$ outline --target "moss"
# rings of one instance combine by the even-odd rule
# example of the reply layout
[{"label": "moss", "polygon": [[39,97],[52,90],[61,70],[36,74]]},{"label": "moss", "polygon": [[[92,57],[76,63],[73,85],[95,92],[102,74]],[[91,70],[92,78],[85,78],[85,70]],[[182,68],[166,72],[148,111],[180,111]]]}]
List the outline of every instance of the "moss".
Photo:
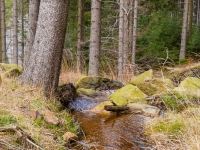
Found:
[{"label": "moss", "polygon": [[168,90],[172,90],[173,86],[174,88],[172,81],[169,79],[153,79],[155,80],[151,80],[147,82],[139,83],[137,86],[139,89],[149,96],[151,96],[155,94],[157,94],[166,93]]},{"label": "moss", "polygon": [[195,97],[200,98],[200,79],[198,78],[192,77],[188,77],[183,81],[182,81],[180,85],[176,88],[174,90],[181,94],[185,96],[191,97]]},{"label": "moss", "polygon": [[185,125],[184,126],[183,122],[180,121],[182,120],[177,120],[174,122],[168,122],[162,121],[157,124],[154,129],[156,133],[157,132],[163,132],[168,134],[169,135],[174,134],[180,131],[182,131]]},{"label": "moss", "polygon": [[22,74],[22,70],[21,70],[18,68],[14,68],[10,69],[4,73],[3,72],[2,77],[17,77]]},{"label": "moss", "polygon": [[17,69],[22,70],[22,68],[16,64],[8,64],[0,63],[0,68],[4,70],[5,71],[7,71],[13,68],[19,68]]},{"label": "moss", "polygon": [[143,82],[147,80],[151,80],[153,77],[153,73],[152,69],[148,71],[146,71],[138,76],[133,78],[130,83],[131,84],[136,85]]},{"label": "moss", "polygon": [[145,99],[147,95],[145,94],[137,87],[129,84],[129,85],[126,86],[116,91],[115,93],[111,94],[109,99],[118,105],[127,105],[128,103],[132,103],[137,102],[146,103],[146,100]]},{"label": "moss", "polygon": [[97,87],[101,86],[101,83],[104,82],[109,82],[110,80],[106,78],[96,77],[92,77],[84,76],[82,77],[77,81],[75,85],[76,89],[80,88],[93,89],[97,88]]},{"label": "moss", "polygon": [[78,93],[83,94],[90,97],[96,97],[98,94],[94,91],[96,90],[82,88],[78,88],[77,91]]}]

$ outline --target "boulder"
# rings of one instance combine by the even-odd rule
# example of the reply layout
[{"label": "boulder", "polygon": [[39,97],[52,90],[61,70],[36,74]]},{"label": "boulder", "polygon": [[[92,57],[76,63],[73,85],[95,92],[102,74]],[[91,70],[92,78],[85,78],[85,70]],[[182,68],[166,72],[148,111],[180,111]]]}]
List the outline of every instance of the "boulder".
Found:
[{"label": "boulder", "polygon": [[119,88],[123,87],[123,84],[117,81],[113,81],[107,78],[98,77],[94,77],[84,76],[82,77],[77,81],[75,85],[76,89],[80,88],[91,89],[95,89],[95,91],[98,87],[99,90],[103,90],[112,89]]},{"label": "boulder", "polygon": [[62,136],[64,141],[68,142],[72,141],[76,141],[78,138],[79,137],[75,134],[70,132],[67,132]]},{"label": "boulder", "polygon": [[104,106],[109,105],[113,105],[111,101],[105,101],[99,104],[95,107],[91,110],[93,111],[103,111],[104,110]]},{"label": "boulder", "polygon": [[195,97],[200,98],[200,79],[195,77],[188,77],[182,81],[179,86],[174,89],[174,91],[175,91],[181,94],[182,95],[191,97]]},{"label": "boulder", "polygon": [[150,80],[153,78],[153,73],[152,69],[148,71],[146,71],[138,76],[133,78],[130,83],[130,84],[137,85],[140,83]]},{"label": "boulder", "polygon": [[173,82],[169,79],[162,79],[156,78],[158,79],[149,80],[148,82],[144,82],[137,84],[137,87],[142,91],[149,96],[153,96],[152,95],[165,93],[172,90],[174,87]]},{"label": "boulder", "polygon": [[135,103],[132,103],[128,104],[129,109],[133,111],[137,110],[141,110],[144,115],[154,117],[159,115],[160,109],[154,106],[149,105],[147,104]]},{"label": "boulder", "polygon": [[108,111],[104,110],[104,106],[109,105],[113,105],[111,101],[105,101],[101,103],[92,109],[91,110],[91,111],[100,116],[106,117],[110,117],[114,115],[116,115]]},{"label": "boulder", "polygon": [[93,98],[97,96],[98,94],[95,90],[91,89],[79,88],[77,89],[77,93],[85,95],[90,97],[94,97]]},{"label": "boulder", "polygon": [[110,95],[109,99],[115,103],[115,104],[120,105],[127,105],[129,103],[139,102],[142,103],[146,103],[145,97],[146,99],[147,95],[142,92],[139,88],[133,85],[130,84],[118,90],[114,93]]},{"label": "boulder", "polygon": [[59,123],[59,119],[56,117],[54,113],[48,110],[46,110],[43,115],[44,115],[44,119],[46,123],[54,125],[58,125]]}]

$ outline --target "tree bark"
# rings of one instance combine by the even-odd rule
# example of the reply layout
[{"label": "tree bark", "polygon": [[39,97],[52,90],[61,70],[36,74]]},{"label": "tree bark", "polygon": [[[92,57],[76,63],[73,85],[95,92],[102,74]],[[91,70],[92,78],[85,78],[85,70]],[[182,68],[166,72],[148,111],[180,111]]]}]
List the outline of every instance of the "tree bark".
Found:
[{"label": "tree bark", "polygon": [[18,12],[17,7],[17,0],[13,0],[13,62],[11,63],[16,64],[18,64],[18,31],[17,33],[18,27],[18,22],[17,24],[18,20],[18,14],[17,10]]},{"label": "tree bark", "polygon": [[69,2],[69,0],[41,0],[38,20],[37,29],[34,42],[31,53],[30,59],[27,64],[27,66],[22,74],[19,78],[19,82],[20,81],[24,84],[30,84],[42,87],[45,92],[48,96],[50,93],[54,93],[58,85],[61,66],[62,56],[64,44],[66,30],[67,22],[67,17]]},{"label": "tree bark", "polygon": [[21,42],[22,52],[21,57],[22,65],[23,67],[24,57],[24,0],[21,0]]},{"label": "tree bark", "polygon": [[133,41],[132,43],[133,39],[133,0],[129,0],[129,4],[131,8],[130,13],[129,11],[129,15],[128,18],[129,16],[128,20],[129,18],[128,24],[129,28],[128,32],[129,36],[129,45],[128,49],[132,52],[132,47]]},{"label": "tree bark", "polygon": [[185,0],[184,6],[183,19],[182,33],[181,42],[181,47],[180,51],[179,60],[184,59],[186,54],[186,47],[187,33],[188,18],[188,10],[189,0]]},{"label": "tree bark", "polygon": [[1,0],[1,6],[0,4],[1,10],[1,29],[0,27],[1,31],[1,47],[2,45],[1,49],[2,47],[1,51],[2,57],[1,56],[2,60],[2,63],[6,63],[6,31],[5,16],[5,0]]},{"label": "tree bark", "polygon": [[200,23],[200,1],[198,0],[197,1],[197,13],[196,24],[199,25]]},{"label": "tree bark", "polygon": [[191,40],[192,36],[192,30],[193,16],[193,0],[189,0],[189,9],[188,22],[188,40]]},{"label": "tree bark", "polygon": [[2,1],[0,0],[0,62],[2,62],[2,29],[1,25],[2,19],[1,20],[2,17],[1,16],[2,12],[1,11]]},{"label": "tree bark", "polygon": [[28,62],[30,57],[31,52],[35,37],[37,24],[39,11],[40,1],[41,0],[30,0],[29,3],[29,11],[28,26],[28,30],[26,43],[25,52],[25,60],[24,65],[25,67]]},{"label": "tree bark", "polygon": [[100,52],[101,34],[101,0],[92,0],[91,13],[91,23],[90,40],[90,49],[89,64],[89,68],[88,75],[91,76],[97,76],[99,75],[100,57]]},{"label": "tree bark", "polygon": [[135,0],[134,5],[134,17],[133,32],[133,40],[132,55],[132,70],[134,73],[135,67],[135,62],[136,48],[137,33],[137,27],[138,13],[138,0]]},{"label": "tree bark", "polygon": [[82,74],[83,72],[83,49],[84,43],[83,45],[84,39],[84,4],[85,0],[79,0],[78,5],[78,35],[77,50],[77,72]]},{"label": "tree bark", "polygon": [[124,16],[123,5],[124,4],[123,0],[120,0],[120,4],[118,5],[120,5],[119,12],[120,10],[119,17],[119,36],[118,51],[118,81],[120,81],[121,83],[122,79],[123,63],[123,40],[124,42],[123,33],[124,25],[123,21],[124,23],[123,16]]},{"label": "tree bark", "polygon": [[124,25],[123,34],[124,38],[123,45],[123,70],[122,74],[125,74],[126,72],[128,61],[128,41],[129,43],[128,38],[128,0],[124,0],[124,15],[123,19],[124,17],[124,23],[123,21]]}]

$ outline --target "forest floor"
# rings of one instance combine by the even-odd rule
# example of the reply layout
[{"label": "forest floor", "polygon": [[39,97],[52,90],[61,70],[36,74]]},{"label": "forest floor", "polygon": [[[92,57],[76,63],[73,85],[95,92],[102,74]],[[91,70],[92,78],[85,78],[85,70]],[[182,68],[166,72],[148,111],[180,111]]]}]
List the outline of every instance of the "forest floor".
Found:
[{"label": "forest floor", "polygon": [[[27,86],[21,86],[13,79],[4,78],[2,82],[0,89],[0,131],[3,128],[9,128],[14,126],[18,126],[25,132],[34,140],[35,144],[45,149],[52,150],[63,150],[67,148],[63,145],[66,143],[62,138],[63,134],[68,131],[76,133],[80,125],[74,121],[69,112],[61,109],[60,103],[53,98],[47,99],[43,96],[42,91],[38,88]],[[190,106],[180,111],[167,111],[163,118],[156,117],[147,125],[146,130],[146,134],[149,139],[149,143],[151,143],[155,149],[162,150],[173,150],[177,149],[190,150],[200,150],[200,111],[199,106],[195,105],[194,106]],[[31,111],[37,111],[41,113],[46,110],[50,110],[60,119],[58,120],[62,123],[57,126],[48,124],[42,119],[33,119],[30,114]],[[27,145],[21,145],[14,135],[8,136],[0,132],[0,148],[1,149],[1,144],[8,145],[11,147],[18,147],[26,149],[25,146]],[[61,84],[70,82],[75,83],[82,75],[76,73],[72,71],[64,70],[60,77]],[[176,69],[180,69],[188,66],[183,66],[185,67],[175,68]],[[159,70],[158,74],[161,72]]]}]

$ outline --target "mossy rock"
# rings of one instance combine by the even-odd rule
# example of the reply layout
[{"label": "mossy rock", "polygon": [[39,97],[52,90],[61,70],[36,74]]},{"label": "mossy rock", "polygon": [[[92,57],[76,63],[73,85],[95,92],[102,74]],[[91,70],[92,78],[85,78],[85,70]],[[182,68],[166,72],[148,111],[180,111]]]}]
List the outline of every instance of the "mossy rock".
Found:
[{"label": "mossy rock", "polygon": [[76,89],[80,88],[91,89],[96,89],[98,88],[102,90],[103,89],[112,89],[112,87],[119,87],[119,88],[123,86],[123,84],[117,81],[113,81],[107,78],[98,77],[94,77],[84,76],[82,77],[77,81],[75,85]]},{"label": "mossy rock", "polygon": [[2,76],[1,74],[2,78],[7,77],[17,77],[22,74],[22,70],[18,68],[13,68],[11,69],[10,69],[2,74]]},{"label": "mossy rock", "polygon": [[135,103],[131,103],[127,105],[129,106],[128,107],[132,110],[140,110],[146,115],[154,116],[158,116],[158,115],[160,111],[160,109],[154,106],[149,105],[147,104]]},{"label": "mossy rock", "polygon": [[7,77],[16,77],[22,74],[22,68],[16,64],[8,64],[0,63],[0,68],[2,72],[1,71],[1,76],[2,78]]},{"label": "mossy rock", "polygon": [[137,87],[142,91],[149,96],[151,96],[155,94],[160,94],[165,93],[172,90],[174,88],[173,83],[170,79],[152,79],[154,80],[150,80],[147,82],[143,82],[138,84]]},{"label": "mossy rock", "polygon": [[153,70],[152,69],[147,71],[146,71],[138,76],[133,78],[130,83],[131,84],[136,85],[140,83],[144,82],[148,80],[151,80],[153,77]]},{"label": "mossy rock", "polygon": [[142,92],[139,88],[133,85],[130,84],[118,90],[114,93],[110,95],[109,99],[118,105],[127,105],[129,103],[139,102],[142,103],[146,103],[145,97],[146,99],[147,95]]},{"label": "mossy rock", "polygon": [[96,111],[103,111],[104,110],[104,106],[109,105],[113,105],[111,101],[105,101],[96,106],[91,110]]},{"label": "mossy rock", "polygon": [[96,92],[96,91],[92,89],[78,88],[77,91],[77,93],[85,95],[91,97],[95,97],[99,94],[97,93]]},{"label": "mossy rock", "polygon": [[175,91],[185,96],[194,97],[200,98],[200,80],[199,78],[191,77],[187,77],[186,79],[181,82],[179,86],[174,89],[174,91]]},{"label": "mossy rock", "polygon": [[16,64],[10,64],[0,63],[0,68],[5,71],[7,71],[13,68],[19,68],[17,69],[22,70],[22,68]]}]

